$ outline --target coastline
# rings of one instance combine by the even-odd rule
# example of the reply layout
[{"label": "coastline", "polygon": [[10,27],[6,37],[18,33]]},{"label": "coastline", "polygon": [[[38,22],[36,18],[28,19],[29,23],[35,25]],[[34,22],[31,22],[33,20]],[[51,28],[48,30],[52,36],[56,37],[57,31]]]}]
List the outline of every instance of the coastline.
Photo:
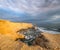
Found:
[{"label": "coastline", "polygon": [[[5,20],[1,20],[0,23],[0,50],[28,50],[26,49],[33,50],[60,50],[60,34],[55,33],[57,34],[53,34],[52,32],[50,33],[46,33],[48,32],[44,31],[44,28],[43,31],[40,35],[42,34],[43,35],[37,38],[36,39],[35,41],[38,43],[35,45],[33,45],[29,46],[29,45],[25,43],[20,40],[16,40],[14,39],[21,38],[19,39],[24,38],[23,35],[19,35],[19,34],[15,32],[21,29],[19,28],[24,28],[25,29],[30,28],[34,25],[27,23],[18,23],[10,22]],[[41,32],[42,30],[43,29],[41,29],[39,28]],[[10,27],[7,27],[8,26]],[[10,33],[9,34],[9,32],[10,32]],[[38,45],[37,46],[37,44],[38,44]]]},{"label": "coastline", "polygon": [[52,34],[60,34],[60,32],[51,30],[46,29],[42,27],[38,27],[38,28],[40,31]]}]

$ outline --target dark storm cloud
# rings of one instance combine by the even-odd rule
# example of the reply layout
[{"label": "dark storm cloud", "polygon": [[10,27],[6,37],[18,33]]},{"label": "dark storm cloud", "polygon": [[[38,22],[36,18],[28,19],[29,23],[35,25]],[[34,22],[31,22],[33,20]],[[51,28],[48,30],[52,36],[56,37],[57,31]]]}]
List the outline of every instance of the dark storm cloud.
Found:
[{"label": "dark storm cloud", "polygon": [[60,6],[60,0],[0,0],[0,7],[7,8],[11,9],[15,11],[20,11],[27,12],[33,14],[37,14],[43,11],[43,12],[46,11],[50,10],[51,9],[55,9],[57,8],[55,7],[60,8],[59,4]]},{"label": "dark storm cloud", "polygon": [[[34,19],[38,19],[38,16],[40,19],[39,20],[41,20],[42,19],[43,21],[54,21],[60,19],[60,15],[58,15],[60,12],[59,10],[60,10],[60,0],[0,0],[0,8],[8,9],[8,10],[11,10],[15,12],[21,13],[22,12],[22,13],[28,13],[25,15],[30,14],[29,16],[30,17],[31,14],[32,18],[34,18]],[[17,15],[15,15],[16,17],[20,17],[22,15],[20,14],[20,16]],[[14,14],[13,15],[10,14],[11,16],[14,16]],[[3,12],[1,13],[0,14],[3,14]],[[56,11],[58,14],[56,14]],[[5,12],[5,15],[7,16]],[[8,17],[10,17],[8,16]],[[58,13],[59,12],[59,13]],[[15,14],[16,14],[16,13]],[[9,15],[9,14],[8,14]],[[1,16],[2,16],[2,15]]]}]

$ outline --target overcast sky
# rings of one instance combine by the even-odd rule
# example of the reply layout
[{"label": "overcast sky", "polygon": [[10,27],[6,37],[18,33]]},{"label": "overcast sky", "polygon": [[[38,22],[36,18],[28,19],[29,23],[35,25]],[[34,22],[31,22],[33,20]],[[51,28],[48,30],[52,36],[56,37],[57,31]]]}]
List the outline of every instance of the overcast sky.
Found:
[{"label": "overcast sky", "polygon": [[[60,13],[60,0],[0,0],[0,8],[2,8],[2,9],[7,9],[18,13],[27,13],[33,16],[38,16],[39,15],[41,19],[43,15],[43,16],[46,15],[45,18],[47,18],[46,21],[54,21],[58,19],[60,19],[60,16],[59,13]],[[42,16],[39,15],[40,14],[42,13],[43,14]],[[2,14],[1,11],[0,14]],[[49,12],[50,14],[47,13]],[[36,17],[34,17],[35,19]],[[55,15],[55,14],[57,14]],[[47,17],[47,16],[49,16]],[[57,13],[58,13],[58,14]],[[51,14],[51,15],[50,15]],[[50,16],[49,15],[50,15]],[[44,17],[43,18],[44,18]]]}]

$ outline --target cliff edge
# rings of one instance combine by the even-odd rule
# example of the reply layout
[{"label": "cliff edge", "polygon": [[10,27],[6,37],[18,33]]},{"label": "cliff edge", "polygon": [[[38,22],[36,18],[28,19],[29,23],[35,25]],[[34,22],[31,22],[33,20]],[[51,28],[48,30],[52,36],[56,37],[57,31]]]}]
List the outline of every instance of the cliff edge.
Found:
[{"label": "cliff edge", "polygon": [[[25,37],[25,35],[24,34],[20,34],[20,32],[17,32],[23,29],[23,31],[25,31],[29,32],[30,28],[35,27],[30,23],[20,23],[12,22],[5,20],[0,20],[0,50],[60,50],[60,34],[52,34],[44,32],[40,32],[40,35],[37,37],[32,41],[31,40],[32,44],[30,45],[29,45],[26,43],[20,40],[20,39],[24,39]],[[29,29],[28,31],[26,30]],[[17,39],[17,40],[16,41],[16,39]]]}]

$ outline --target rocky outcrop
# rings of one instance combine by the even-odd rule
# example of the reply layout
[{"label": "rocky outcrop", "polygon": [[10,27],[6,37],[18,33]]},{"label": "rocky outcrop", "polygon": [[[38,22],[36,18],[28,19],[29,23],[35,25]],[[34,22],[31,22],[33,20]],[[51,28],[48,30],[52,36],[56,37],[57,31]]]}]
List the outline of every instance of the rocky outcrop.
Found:
[{"label": "rocky outcrop", "polygon": [[[43,32],[41,32],[41,31],[37,29],[38,28],[34,26],[30,23],[20,23],[12,22],[5,20],[0,20],[0,50],[60,50],[60,34],[51,34]],[[37,34],[37,35],[36,36],[36,34]],[[29,44],[29,45],[28,46],[28,44]]]}]

